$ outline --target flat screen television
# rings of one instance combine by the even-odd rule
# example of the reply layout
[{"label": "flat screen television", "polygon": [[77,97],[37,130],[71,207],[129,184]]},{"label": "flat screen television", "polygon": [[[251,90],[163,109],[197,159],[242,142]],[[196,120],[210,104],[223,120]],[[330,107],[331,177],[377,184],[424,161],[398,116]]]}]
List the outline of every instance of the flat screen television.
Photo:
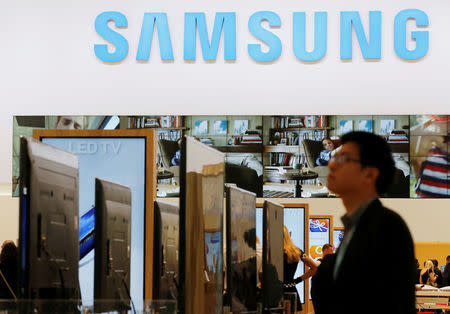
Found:
[{"label": "flat screen television", "polygon": [[[305,244],[305,235],[309,230],[305,223],[307,223],[307,212],[304,206],[291,206],[285,205],[283,215],[284,224],[287,228],[294,244],[303,251],[306,251]],[[256,231],[258,239],[262,239],[263,209],[263,203],[261,206],[256,208]],[[297,290],[300,298],[298,302],[305,303],[305,284],[303,281],[296,285]],[[298,264],[297,269],[293,278],[299,277],[305,273],[305,266],[301,260]]]},{"label": "flat screen television", "polygon": [[[75,130],[64,132],[64,136],[59,131],[45,132],[41,137],[43,142],[63,150],[77,154],[79,162],[79,212],[80,220],[79,224],[80,236],[93,234],[95,215],[86,220],[85,215],[89,213],[95,205],[95,178],[100,178],[119,183],[130,187],[133,195],[131,223],[133,227],[131,231],[132,242],[130,256],[130,292],[137,308],[144,308],[145,278],[145,262],[148,257],[145,253],[145,225],[146,209],[151,205],[146,198],[151,189],[150,180],[145,179],[152,176],[145,168],[146,161],[152,160],[153,156],[147,146],[151,141],[146,140],[147,135],[142,134],[138,135],[133,131],[127,132],[98,132],[94,129],[80,133]],[[93,236],[80,237],[82,247],[80,253],[86,254],[79,262],[79,279],[83,305],[88,306],[94,306],[94,284],[95,254],[92,243]],[[146,264],[151,264],[153,260],[148,260]],[[88,150],[83,149],[88,146]]]},{"label": "flat screen television", "polygon": [[227,268],[226,275],[226,292],[224,301],[231,309],[231,313],[239,313],[249,311],[256,311],[257,303],[257,273],[256,250],[256,194],[236,187],[228,186],[226,189],[226,261]]},{"label": "flat screen television", "polygon": [[180,172],[180,253],[179,266],[180,280],[179,305],[180,313],[194,314],[203,313],[221,313],[223,296],[223,255],[222,246],[223,236],[222,232],[224,193],[224,154],[190,137],[182,137]]},{"label": "flat screen television", "polygon": [[94,312],[123,311],[130,309],[130,301],[131,299],[129,290],[130,280],[130,254],[131,232],[131,210],[132,196],[130,188],[116,183],[96,178],[95,183],[95,259],[94,263],[95,267],[94,276]]},{"label": "flat screen television", "polygon": [[159,200],[156,200],[154,208],[154,243],[153,282],[153,299],[158,300],[176,300],[178,295],[177,286],[178,288],[178,257],[179,247],[178,243],[179,239],[179,209],[178,205],[173,204]]},{"label": "flat screen television", "polygon": [[[73,154],[63,151],[29,138],[21,137],[20,142],[20,198],[19,221],[19,298],[34,299],[79,299],[78,264],[79,257],[78,224],[78,158]],[[70,312],[69,307],[64,310]]]},{"label": "flat screen television", "polygon": [[283,292],[283,286],[279,283],[283,281],[284,269],[283,256],[284,252],[283,229],[283,221],[284,207],[281,205],[267,200],[264,202],[263,213],[263,249],[262,268],[263,272],[262,289],[263,308],[276,308],[281,300]]}]

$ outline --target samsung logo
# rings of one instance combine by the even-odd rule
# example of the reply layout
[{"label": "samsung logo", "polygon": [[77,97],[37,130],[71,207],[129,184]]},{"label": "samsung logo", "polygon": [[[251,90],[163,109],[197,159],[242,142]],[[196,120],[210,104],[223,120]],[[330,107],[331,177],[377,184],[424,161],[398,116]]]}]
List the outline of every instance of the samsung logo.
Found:
[{"label": "samsung logo", "polygon": [[[203,60],[216,60],[220,41],[223,40],[224,60],[236,60],[236,12],[219,12],[215,14],[214,26],[211,35],[207,32],[205,12],[185,13],[184,28],[184,61],[197,60],[196,49],[197,35],[201,46]],[[382,17],[382,11],[370,11],[368,15],[369,25],[368,29],[364,29],[359,11],[341,11],[340,16],[340,60],[352,59],[352,34],[355,33],[362,55],[364,59],[381,59],[382,35],[381,37]],[[393,48],[398,57],[407,60],[416,60],[422,58],[427,54],[429,47],[429,33],[426,29],[430,23],[426,13],[417,9],[407,9],[399,12],[392,21],[394,29],[394,37]],[[306,30],[306,12],[294,12],[292,16],[293,22],[292,48],[295,56],[302,61],[319,61],[327,54],[327,12],[314,12],[314,30]],[[251,15],[248,21],[248,30],[256,38],[255,43],[247,43],[248,55],[257,62],[273,62],[281,55],[283,44],[280,39],[271,29],[281,27],[281,17],[273,11],[259,11]],[[123,60],[128,56],[130,48],[127,38],[120,33],[120,28],[125,28],[129,25],[126,16],[120,12],[108,11],[98,15],[95,20],[95,28],[97,33],[109,43],[94,44],[94,51],[97,58],[105,62],[118,62]],[[136,52],[136,60],[145,61],[149,59],[154,32],[157,31],[160,51],[160,59],[167,61],[174,60],[172,41],[170,36],[169,25],[166,13],[145,13],[143,18],[139,41]],[[307,52],[305,40],[307,32],[314,35],[314,48]],[[416,30],[407,32],[407,20],[412,20]],[[407,43],[414,40],[415,44],[414,49],[409,49]],[[269,48],[262,51],[260,42],[264,42]],[[262,24],[263,20],[269,24],[266,29]]]}]

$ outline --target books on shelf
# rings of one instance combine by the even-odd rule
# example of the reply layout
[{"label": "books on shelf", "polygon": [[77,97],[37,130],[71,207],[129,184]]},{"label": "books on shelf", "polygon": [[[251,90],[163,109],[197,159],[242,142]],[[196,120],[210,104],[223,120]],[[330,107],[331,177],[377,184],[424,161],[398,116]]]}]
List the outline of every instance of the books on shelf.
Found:
[{"label": "books on shelf", "polygon": [[173,141],[178,140],[182,135],[182,131],[180,130],[158,130],[157,133],[157,138],[160,139],[172,140]]},{"label": "books on shelf", "polygon": [[270,156],[270,165],[273,166],[293,166],[296,164],[305,164],[306,162],[306,155],[303,153],[296,154],[288,153],[271,153]]},{"label": "books on shelf", "polygon": [[248,130],[242,137],[240,144],[244,145],[255,144],[262,144],[262,139],[260,135],[259,136],[259,132],[255,131]]},{"label": "books on shelf", "polygon": [[387,142],[390,143],[409,143],[409,140],[407,136],[406,132],[405,132],[401,130],[393,130],[388,136]]},{"label": "books on shelf", "polygon": [[275,132],[272,136],[272,141],[279,138],[278,142],[287,145],[299,145],[302,139],[308,139],[320,141],[326,136],[326,130],[303,130],[299,130],[285,131],[279,132]]},{"label": "books on shelf", "polygon": [[182,116],[133,116],[128,118],[128,128],[178,128],[183,126]]},{"label": "books on shelf", "polygon": [[322,128],[327,126],[328,125],[327,116],[323,115],[312,115],[310,116],[305,116],[304,126],[310,128],[319,127],[317,128]]},{"label": "books on shelf", "polygon": [[287,116],[273,116],[275,117],[271,117],[271,128],[287,128],[289,125],[289,117]]},{"label": "books on shelf", "polygon": [[288,127],[292,128],[290,127],[304,127],[304,119],[302,118],[291,118],[290,120],[289,118]]},{"label": "books on shelf", "polygon": [[307,116],[275,116],[271,118],[271,128],[275,128],[279,129],[284,128],[293,128],[297,127],[302,128],[302,127],[313,128],[317,127],[318,128],[323,128],[328,126],[328,117],[324,115],[311,115]]}]

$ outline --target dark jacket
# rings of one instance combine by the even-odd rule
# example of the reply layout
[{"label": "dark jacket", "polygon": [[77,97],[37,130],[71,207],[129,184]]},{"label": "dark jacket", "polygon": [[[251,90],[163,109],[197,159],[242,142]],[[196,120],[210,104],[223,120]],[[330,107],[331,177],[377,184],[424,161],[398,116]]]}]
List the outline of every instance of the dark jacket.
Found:
[{"label": "dark jacket", "polygon": [[[407,226],[401,217],[396,213],[386,208],[376,198],[368,207],[362,215],[350,241],[335,279],[335,313],[378,313],[382,312],[399,314],[406,313],[415,314],[415,286],[416,268],[413,241]],[[342,248],[342,244],[338,251]]]},{"label": "dark jacket", "polygon": [[443,276],[443,286],[450,286],[450,263],[449,261],[446,265],[442,274]]},{"label": "dark jacket", "polygon": [[333,285],[333,271],[335,263],[335,254],[329,254],[324,256],[321,263],[318,267],[316,274],[312,277],[311,282],[311,295],[314,308],[314,313],[319,314],[336,313],[332,311],[334,306],[333,302],[329,302],[333,299],[334,292]]}]

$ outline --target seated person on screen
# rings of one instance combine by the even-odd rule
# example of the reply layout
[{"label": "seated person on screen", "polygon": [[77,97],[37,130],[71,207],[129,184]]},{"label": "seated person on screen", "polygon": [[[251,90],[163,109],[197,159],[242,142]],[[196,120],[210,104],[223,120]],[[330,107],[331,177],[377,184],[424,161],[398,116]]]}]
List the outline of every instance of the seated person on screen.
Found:
[{"label": "seated person on screen", "polygon": [[172,166],[178,166],[180,164],[181,154],[181,138],[177,140],[178,145],[178,149],[173,157],[172,156],[171,162]]},{"label": "seated person on screen", "polygon": [[316,160],[316,165],[319,166],[324,166],[328,165],[328,161],[329,161],[332,155],[334,148],[335,150],[334,144],[331,139],[326,137],[322,140],[322,144],[324,148],[320,153],[319,157]]}]

